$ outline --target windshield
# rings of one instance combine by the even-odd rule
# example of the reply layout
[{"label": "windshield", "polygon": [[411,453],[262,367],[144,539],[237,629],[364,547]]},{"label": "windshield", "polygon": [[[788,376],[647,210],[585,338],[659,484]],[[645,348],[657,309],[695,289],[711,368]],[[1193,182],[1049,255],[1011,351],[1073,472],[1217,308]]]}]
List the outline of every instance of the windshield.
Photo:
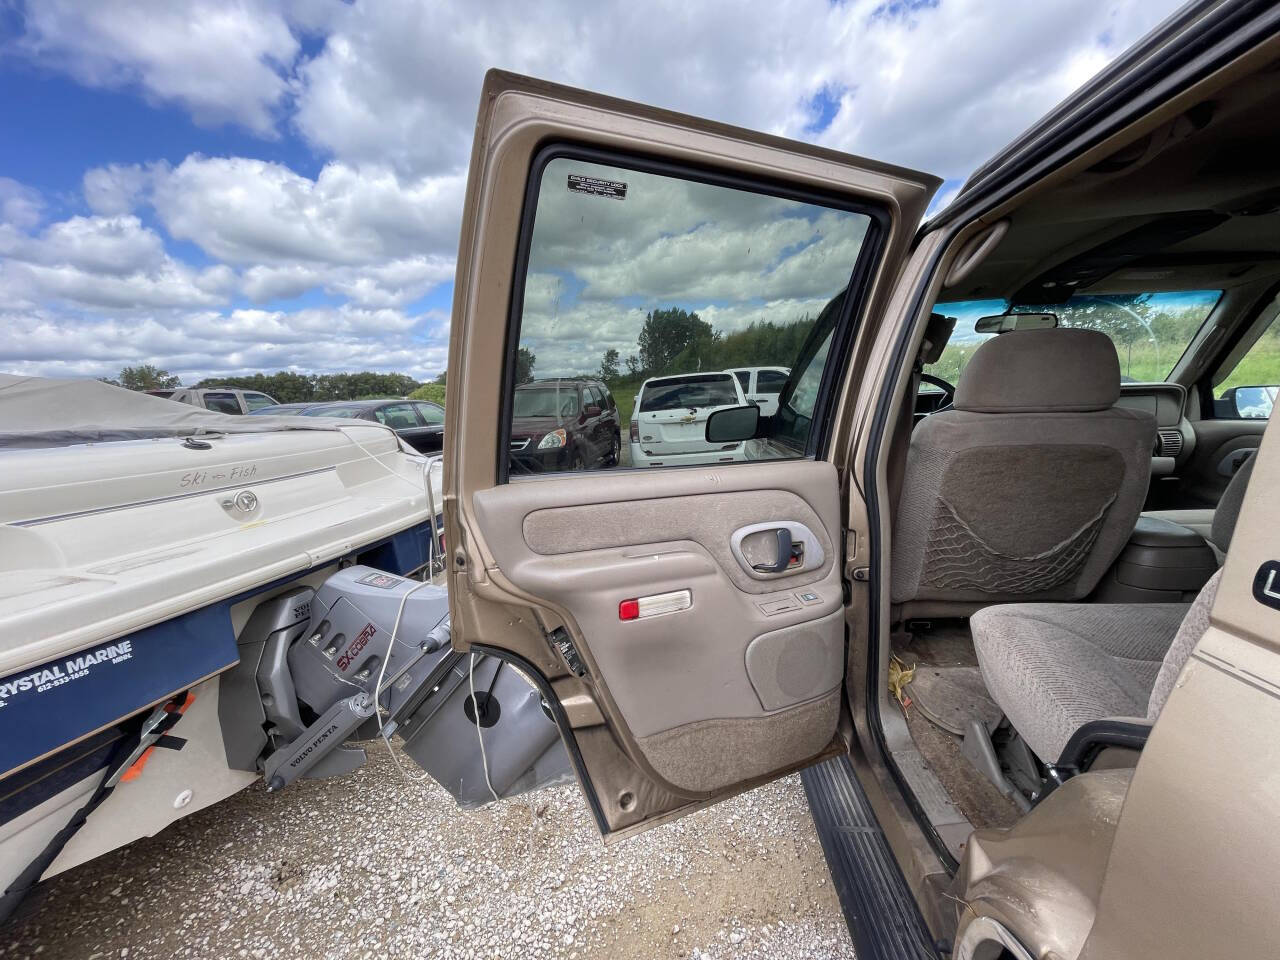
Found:
[{"label": "windshield", "polygon": [[[1222,295],[1217,289],[1155,293],[1075,295],[1065,303],[1045,305],[1019,304],[1011,309],[1015,313],[1054,313],[1060,327],[1092,329],[1108,335],[1116,349],[1123,382],[1164,381]],[[925,367],[926,372],[955,384],[975,349],[993,334],[978,334],[973,327],[980,317],[1003,313],[1009,308],[1006,300],[983,300],[936,304],[934,312],[957,318],[956,328],[938,362]]]},{"label": "windshield", "polygon": [[642,413],[681,409],[737,405],[738,401],[733,376],[723,374],[697,375],[666,379],[648,384],[643,389],[639,410]]},{"label": "windshield", "polygon": [[577,415],[577,389],[572,386],[542,386],[537,388],[525,387],[518,387],[514,394],[513,416],[517,418],[552,417],[571,417]]}]

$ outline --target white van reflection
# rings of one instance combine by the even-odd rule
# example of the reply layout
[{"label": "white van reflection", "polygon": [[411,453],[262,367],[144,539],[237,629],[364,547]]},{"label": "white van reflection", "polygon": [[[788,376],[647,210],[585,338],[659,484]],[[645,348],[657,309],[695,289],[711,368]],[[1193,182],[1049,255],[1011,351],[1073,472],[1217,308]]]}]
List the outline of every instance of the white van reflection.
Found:
[{"label": "white van reflection", "polygon": [[655,377],[644,381],[636,395],[630,429],[631,464],[638,467],[710,464],[745,460],[743,443],[708,444],[705,438],[706,421],[715,410],[746,405],[747,401],[737,378],[729,372],[714,372]]}]

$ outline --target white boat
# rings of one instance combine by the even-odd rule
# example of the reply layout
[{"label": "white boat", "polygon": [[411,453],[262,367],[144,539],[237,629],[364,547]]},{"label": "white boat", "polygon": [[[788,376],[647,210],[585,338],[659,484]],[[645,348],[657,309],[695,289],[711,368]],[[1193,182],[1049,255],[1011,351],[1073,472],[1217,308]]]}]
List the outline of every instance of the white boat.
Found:
[{"label": "white boat", "polygon": [[[380,424],[355,420],[222,415],[96,382],[0,376],[0,890],[0,920],[31,885],[229,796],[264,775],[278,788],[298,777],[349,773],[365,756],[342,742],[407,724],[405,749],[466,803],[477,802],[471,745],[455,757],[439,750],[465,721],[459,656],[450,650],[447,595],[420,577],[443,554],[440,457],[423,458]],[[533,738],[500,789],[507,794],[564,774],[556,727],[538,710],[523,722]],[[476,681],[503,703],[505,729],[521,724],[519,706],[538,693],[495,660],[476,664]]]}]

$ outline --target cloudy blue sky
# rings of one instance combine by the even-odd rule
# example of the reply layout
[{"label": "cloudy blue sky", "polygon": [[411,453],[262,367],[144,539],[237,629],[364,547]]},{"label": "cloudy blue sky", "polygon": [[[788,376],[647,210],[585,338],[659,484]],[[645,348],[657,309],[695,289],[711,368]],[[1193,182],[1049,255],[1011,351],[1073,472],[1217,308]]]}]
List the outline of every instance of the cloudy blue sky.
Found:
[{"label": "cloudy blue sky", "polygon": [[735,3],[429,2],[103,0],[0,2],[0,371],[55,376],[113,376],[124,364],[155,362],[192,382],[206,375],[284,369],[306,372],[373,369],[430,377],[444,366],[461,200],[480,84],[487,67],[498,66],[923,169],[947,178],[942,203],[970,171],[1171,11],[1172,0],[905,0],[739,0]]}]

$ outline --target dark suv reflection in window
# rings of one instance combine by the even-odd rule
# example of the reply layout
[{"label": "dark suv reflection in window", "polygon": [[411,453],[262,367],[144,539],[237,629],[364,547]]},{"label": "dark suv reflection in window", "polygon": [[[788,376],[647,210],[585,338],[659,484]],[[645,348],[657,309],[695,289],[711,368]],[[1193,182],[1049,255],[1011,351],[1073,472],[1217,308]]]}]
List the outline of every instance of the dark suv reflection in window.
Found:
[{"label": "dark suv reflection in window", "polygon": [[517,386],[513,394],[512,422],[510,438],[510,474],[551,471],[592,469],[617,465],[621,446],[620,422],[616,404],[606,384],[596,380],[558,378],[533,381]]}]

